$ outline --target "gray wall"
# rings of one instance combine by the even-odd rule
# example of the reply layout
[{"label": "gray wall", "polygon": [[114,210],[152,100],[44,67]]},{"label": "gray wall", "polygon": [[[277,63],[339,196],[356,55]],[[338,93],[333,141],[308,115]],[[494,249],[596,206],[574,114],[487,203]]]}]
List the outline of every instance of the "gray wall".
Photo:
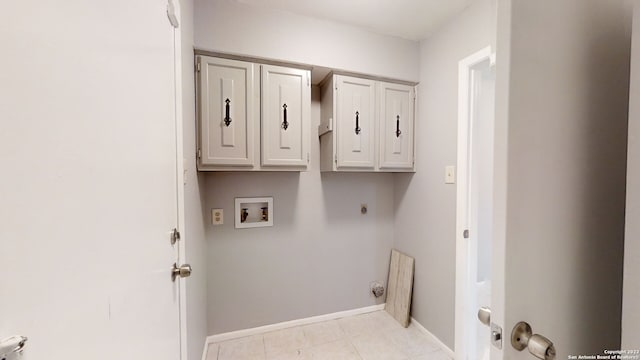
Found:
[{"label": "gray wall", "polygon": [[636,3],[634,11],[631,65],[631,74],[629,116],[629,124],[627,180],[626,228],[625,239],[624,272],[622,326],[622,349],[640,349],[640,282],[638,278],[640,274],[640,166],[640,111],[640,6]]},{"label": "gray wall", "polygon": [[406,80],[416,81],[418,77],[418,44],[413,41],[377,34],[352,26],[316,19],[287,12],[275,11],[266,4],[262,7],[251,6],[236,0],[196,0],[196,22],[195,41],[198,48],[290,61]]},{"label": "gray wall", "polygon": [[[320,120],[319,88],[313,87],[312,114],[311,170],[303,173],[205,173],[206,204],[204,212],[207,217],[211,208],[224,208],[226,222],[220,226],[207,225],[208,249],[207,253],[208,321],[209,334],[214,334],[373,305],[381,302],[370,295],[369,283],[376,280],[386,282],[390,252],[393,240],[393,174],[320,174],[319,169],[319,145],[317,130]],[[234,197],[274,196],[274,226],[269,228],[234,229]],[[361,203],[367,203],[369,211],[365,216],[360,213]]]},{"label": "gray wall", "polygon": [[187,297],[187,351],[189,360],[201,360],[202,353],[207,332],[206,315],[207,311],[206,294],[206,265],[205,258],[206,248],[202,201],[203,176],[199,175],[196,170],[195,156],[196,140],[194,69],[193,39],[194,7],[193,0],[180,0],[181,22],[182,67],[183,119],[183,142],[186,173],[186,183],[184,187],[185,217],[185,228],[181,231],[186,250],[186,261],[193,266],[194,272],[185,282]]},{"label": "gray wall", "polygon": [[[311,155],[311,171],[299,173],[204,173],[206,200],[203,212],[207,222],[207,249],[208,333],[213,334],[373,305],[378,302],[369,293],[369,283],[375,280],[386,282],[389,258],[394,236],[394,176],[390,174],[320,174],[319,169],[319,144],[317,129],[320,119],[319,89],[314,87],[312,100]],[[264,8],[256,9],[232,0],[195,0],[195,43],[198,48],[304,63],[415,81],[418,77],[418,43],[398,38],[371,33],[354,27],[287,13],[288,22],[281,21],[283,13]],[[274,228],[233,229],[233,197],[274,196]],[[211,208],[224,208],[226,224],[212,227],[209,219]],[[363,216],[360,212],[360,203],[368,203],[369,213]]]},{"label": "gray wall", "polygon": [[[506,148],[499,152],[508,155],[505,163],[497,161],[496,166],[506,168],[506,178],[496,177],[496,188],[506,193],[504,236],[506,240],[505,313],[503,328],[511,329],[517,321],[529,321],[535,332],[550,338],[555,343],[558,359],[566,359],[569,354],[599,354],[605,349],[618,349],[620,345],[623,246],[624,228],[630,32],[630,13],[619,0],[512,1],[500,0],[501,14],[504,5],[508,19],[499,17],[498,34],[496,125],[502,142],[506,130]],[[522,359],[529,358],[506,345],[505,358]]]},{"label": "gray wall", "polygon": [[456,165],[457,157],[457,108],[458,61],[495,42],[495,3],[490,0],[480,0],[475,2],[455,19],[420,44],[420,79],[417,127],[417,174],[395,174],[395,247],[416,258],[412,315],[424,326],[453,350],[454,344],[455,264],[456,186],[444,184],[445,165]]}]

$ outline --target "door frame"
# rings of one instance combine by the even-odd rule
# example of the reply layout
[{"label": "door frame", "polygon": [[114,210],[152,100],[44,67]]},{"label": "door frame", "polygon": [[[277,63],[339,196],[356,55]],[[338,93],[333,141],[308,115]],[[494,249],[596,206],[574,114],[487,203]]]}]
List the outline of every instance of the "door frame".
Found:
[{"label": "door frame", "polygon": [[[185,170],[183,126],[183,121],[182,60],[182,55],[181,26],[173,27],[174,59],[174,110],[176,145],[176,193],[177,215],[177,229],[181,235],[181,239],[177,242],[178,250],[177,262],[180,264],[186,263],[185,206],[184,186]],[[179,289],[178,309],[179,313],[179,330],[180,360],[188,360],[187,323],[187,302],[186,279],[178,277]],[[179,23],[182,23],[181,12],[181,0],[167,0],[167,5],[172,4]]]},{"label": "door frame", "polygon": [[470,218],[468,201],[470,189],[470,184],[468,180],[468,172],[471,126],[471,109],[475,99],[472,91],[473,85],[472,71],[474,66],[487,60],[493,62],[494,56],[490,45],[459,61],[458,72],[458,128],[457,151],[457,168],[456,191],[457,195],[456,206],[456,265],[455,328],[455,356],[457,360],[465,360],[468,353],[466,337],[469,321],[465,317],[467,306],[468,275],[469,269],[468,264],[469,260],[467,239],[462,235],[468,227]]}]

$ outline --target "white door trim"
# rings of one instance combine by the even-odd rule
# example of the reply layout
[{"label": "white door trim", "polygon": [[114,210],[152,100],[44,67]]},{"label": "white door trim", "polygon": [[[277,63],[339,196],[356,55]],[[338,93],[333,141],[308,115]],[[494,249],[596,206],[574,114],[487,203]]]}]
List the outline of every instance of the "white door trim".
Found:
[{"label": "white door trim", "polygon": [[463,235],[464,230],[468,229],[469,219],[468,207],[469,209],[468,198],[469,190],[468,175],[470,120],[470,105],[474,101],[471,89],[471,70],[477,64],[492,58],[492,51],[490,45],[477,52],[465,58],[459,62],[458,107],[457,185],[456,222],[456,287],[455,310],[455,354],[457,360],[466,360],[467,352],[465,339],[466,335],[465,313],[467,298],[467,275],[469,270],[467,265],[469,260],[467,252],[467,242]]},{"label": "white door trim", "polygon": [[[182,55],[181,26],[176,26],[174,30],[174,101],[176,133],[176,183],[177,189],[176,193],[177,213],[177,228],[181,234],[181,238],[178,242],[178,263],[183,264],[186,262],[185,227],[184,179],[183,122],[182,63]],[[188,360],[187,325],[187,318],[186,279],[179,278],[179,313],[180,343],[180,360]],[[181,19],[181,1],[179,0],[173,3],[175,15],[180,22]]]}]

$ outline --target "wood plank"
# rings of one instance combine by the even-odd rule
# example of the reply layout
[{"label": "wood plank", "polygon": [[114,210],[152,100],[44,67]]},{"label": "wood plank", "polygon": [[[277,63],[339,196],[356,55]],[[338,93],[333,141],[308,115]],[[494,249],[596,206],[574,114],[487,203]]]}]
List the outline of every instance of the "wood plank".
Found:
[{"label": "wood plank", "polygon": [[395,250],[392,250],[391,257],[389,272],[387,290],[387,295],[385,309],[388,313],[395,317],[394,315],[395,313],[397,281],[398,279],[398,272],[400,253]]},{"label": "wood plank", "polygon": [[415,259],[392,249],[387,291],[387,296],[385,310],[404,327],[408,327],[410,320],[410,312]]}]

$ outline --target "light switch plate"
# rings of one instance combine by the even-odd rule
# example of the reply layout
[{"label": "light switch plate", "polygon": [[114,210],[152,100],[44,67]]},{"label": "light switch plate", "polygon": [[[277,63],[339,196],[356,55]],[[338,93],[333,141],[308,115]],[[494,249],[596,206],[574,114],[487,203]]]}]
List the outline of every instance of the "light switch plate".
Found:
[{"label": "light switch plate", "polygon": [[445,184],[455,184],[455,166],[446,166],[445,171]]},{"label": "light switch plate", "polygon": [[215,225],[222,225],[224,222],[224,218],[223,209],[212,209],[212,224]]}]

